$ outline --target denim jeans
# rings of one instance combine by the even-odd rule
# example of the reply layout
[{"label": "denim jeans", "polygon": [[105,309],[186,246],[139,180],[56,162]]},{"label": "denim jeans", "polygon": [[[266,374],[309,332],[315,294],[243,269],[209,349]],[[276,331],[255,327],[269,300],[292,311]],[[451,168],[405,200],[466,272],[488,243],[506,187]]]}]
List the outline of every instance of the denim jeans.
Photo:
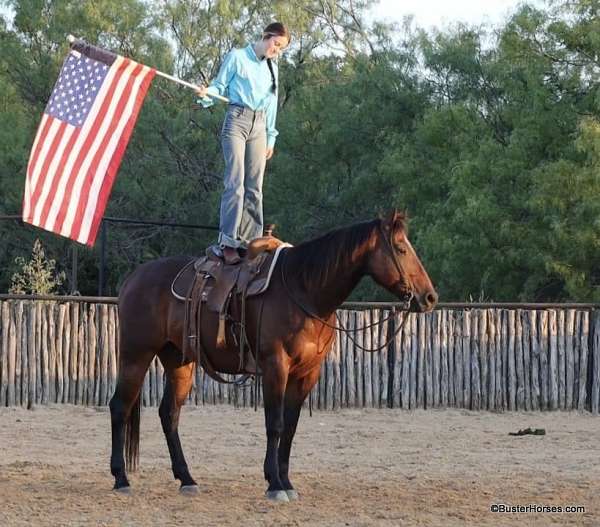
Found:
[{"label": "denim jeans", "polygon": [[264,112],[235,105],[230,105],[226,114],[221,133],[221,142],[225,161],[224,182],[224,189],[221,200],[219,244],[235,248],[245,245],[253,239],[263,235],[262,187],[266,161],[266,126]]}]

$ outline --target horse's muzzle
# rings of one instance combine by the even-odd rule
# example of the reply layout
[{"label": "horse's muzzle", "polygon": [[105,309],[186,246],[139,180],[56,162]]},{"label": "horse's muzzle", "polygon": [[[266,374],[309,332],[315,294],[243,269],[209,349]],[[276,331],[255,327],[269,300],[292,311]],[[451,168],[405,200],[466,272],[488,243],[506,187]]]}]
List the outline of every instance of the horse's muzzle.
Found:
[{"label": "horse's muzzle", "polygon": [[413,298],[411,304],[411,311],[418,312],[429,312],[433,310],[436,305],[438,301],[438,295],[436,291],[432,289],[420,295],[416,294]]}]

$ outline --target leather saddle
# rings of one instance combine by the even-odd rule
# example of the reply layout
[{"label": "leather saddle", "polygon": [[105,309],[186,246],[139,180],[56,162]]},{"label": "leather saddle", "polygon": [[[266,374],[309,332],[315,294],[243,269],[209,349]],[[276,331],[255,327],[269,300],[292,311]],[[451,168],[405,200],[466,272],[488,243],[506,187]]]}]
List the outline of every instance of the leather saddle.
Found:
[{"label": "leather saddle", "polygon": [[239,264],[227,265],[208,248],[205,256],[192,260],[182,268],[173,281],[171,286],[172,294],[181,301],[189,300],[189,293],[193,284],[199,277],[211,279],[204,289],[202,297],[202,301],[207,303],[208,307],[212,312],[221,313],[226,303],[227,299],[235,289],[239,292],[245,291],[247,297],[254,296],[262,293],[267,289],[270,278],[271,265],[276,255],[276,252],[262,252],[251,258],[244,258]]},{"label": "leather saddle", "polygon": [[[191,261],[180,271],[173,281],[171,288],[173,295],[186,303],[186,315],[184,325],[184,334],[188,336],[184,343],[184,359],[197,359],[211,377],[221,382],[227,382],[214,371],[206,355],[201,348],[199,331],[203,310],[219,315],[216,349],[226,350],[226,334],[228,330],[239,348],[239,373],[258,373],[254,355],[257,350],[251,350],[245,334],[245,303],[247,298],[259,295],[267,289],[275,264],[281,250],[288,245],[270,236],[267,243],[262,244],[259,239],[249,248],[248,255],[239,264],[227,265],[209,248],[204,256]],[[233,330],[233,326],[240,328],[237,337]]]}]

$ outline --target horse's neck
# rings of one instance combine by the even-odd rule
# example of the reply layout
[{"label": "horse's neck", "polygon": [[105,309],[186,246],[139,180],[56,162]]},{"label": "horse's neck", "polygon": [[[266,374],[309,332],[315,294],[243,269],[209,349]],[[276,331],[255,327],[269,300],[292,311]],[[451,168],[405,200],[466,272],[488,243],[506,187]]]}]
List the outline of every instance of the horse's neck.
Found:
[{"label": "horse's neck", "polygon": [[349,296],[365,273],[366,261],[368,250],[368,240],[344,248],[339,254],[345,254],[343,258],[333,258],[331,252],[331,245],[325,239],[322,245],[322,258],[314,257],[314,246],[312,258],[306,260],[303,245],[290,249],[289,262],[285,267],[293,270],[291,274],[294,289],[304,297],[318,316],[327,316],[334,312]]}]

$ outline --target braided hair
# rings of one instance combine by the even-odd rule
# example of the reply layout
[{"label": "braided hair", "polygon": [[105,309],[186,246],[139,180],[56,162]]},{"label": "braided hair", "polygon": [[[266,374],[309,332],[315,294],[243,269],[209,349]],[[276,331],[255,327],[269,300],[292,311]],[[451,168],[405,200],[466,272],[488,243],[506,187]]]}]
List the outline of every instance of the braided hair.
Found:
[{"label": "braided hair", "polygon": [[267,59],[267,63],[271,76],[272,83],[271,88],[272,93],[276,93],[277,89],[277,84],[273,68],[272,62],[271,58]]}]

